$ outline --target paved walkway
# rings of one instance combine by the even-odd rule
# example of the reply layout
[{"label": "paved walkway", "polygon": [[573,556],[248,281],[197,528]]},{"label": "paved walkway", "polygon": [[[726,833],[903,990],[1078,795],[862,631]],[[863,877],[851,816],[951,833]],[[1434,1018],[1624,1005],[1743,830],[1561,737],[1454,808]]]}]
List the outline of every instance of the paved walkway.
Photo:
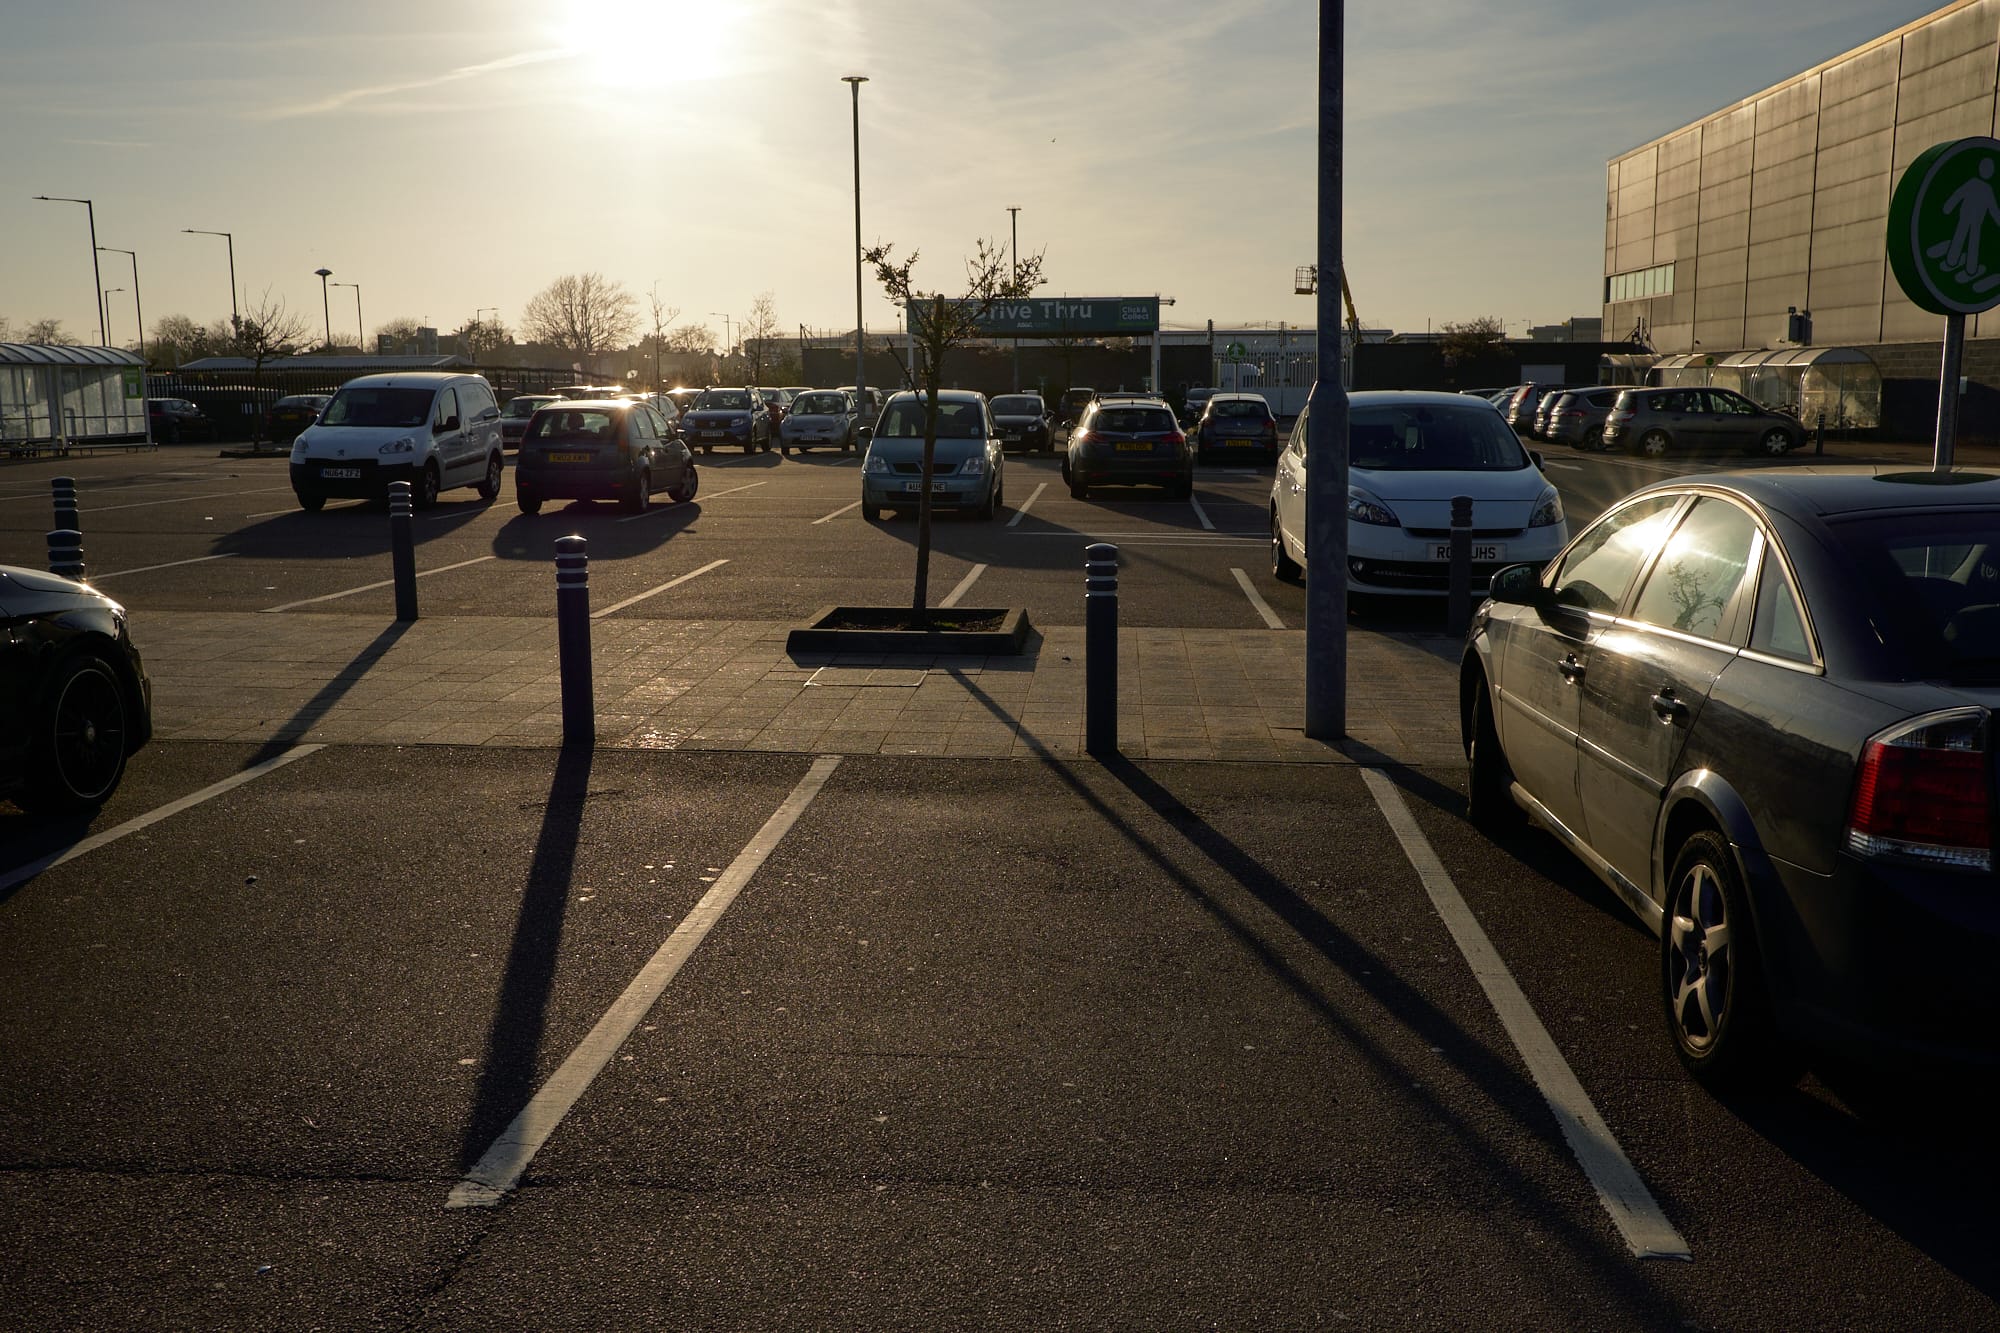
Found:
[{"label": "paved walkway", "polygon": [[[1041,632],[1022,657],[790,656],[783,647],[790,622],[695,622],[634,618],[592,623],[597,744],[614,747],[981,756],[1081,753],[1083,739],[1084,631],[1062,626]],[[553,618],[436,618],[398,627],[345,614],[149,612],[141,644],[154,685],[157,734],[162,739],[526,745],[561,743],[560,685]],[[1457,764],[1456,646],[1442,634],[1350,634],[1347,746],[1337,750],[1303,736],[1303,631],[1125,628],[1120,642],[1120,749],[1132,758]]]}]

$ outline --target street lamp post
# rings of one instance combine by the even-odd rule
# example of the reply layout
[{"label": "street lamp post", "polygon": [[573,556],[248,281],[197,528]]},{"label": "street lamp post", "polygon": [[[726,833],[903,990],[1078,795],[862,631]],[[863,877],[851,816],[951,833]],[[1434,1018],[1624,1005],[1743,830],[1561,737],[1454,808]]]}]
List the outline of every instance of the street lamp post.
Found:
[{"label": "street lamp post", "polygon": [[852,102],[856,275],[856,396],[857,408],[865,401],[864,324],[863,313],[863,251],[862,247],[858,102],[860,85],[868,80],[867,76],[849,75],[842,78],[851,88]]},{"label": "street lamp post", "polygon": [[725,323],[725,346],[723,350],[723,356],[726,363],[730,356],[733,343],[731,328],[731,318],[728,314],[720,312],[708,312],[713,317],[718,317],[723,319]]},{"label": "street lamp post", "polygon": [[94,202],[88,199],[46,196],[35,196],[36,200],[58,202],[73,202],[82,204],[87,208],[93,265],[93,289],[97,293],[98,313],[100,328],[100,345],[109,346],[106,313],[103,302],[101,276],[97,256],[98,249],[95,235],[94,220]]},{"label": "street lamp post", "polygon": [[232,307],[231,327],[233,331],[240,328],[240,317],[238,304],[237,287],[233,256],[233,234],[226,231],[213,231],[201,229],[182,229],[184,234],[202,234],[220,236],[225,239],[228,251]]},{"label": "street lamp post", "polygon": [[361,309],[361,286],[357,283],[333,283],[332,285],[352,288],[355,292],[357,316],[357,348],[361,355],[366,355],[365,337]]},{"label": "street lamp post", "polygon": [[101,331],[105,339],[105,346],[110,347],[108,335],[108,299],[109,295],[126,291],[122,286],[100,290],[100,314],[104,317],[105,323]]},{"label": "street lamp post", "polygon": [[145,349],[142,300],[135,252],[114,247],[97,247],[101,251],[127,254],[131,262],[134,283],[135,311],[138,323],[139,353],[143,360],[146,354]]},{"label": "street lamp post", "polygon": [[325,344],[328,350],[332,348],[330,329],[330,306],[327,285],[327,281],[332,271],[324,266],[313,272],[322,279],[323,297],[323,314],[325,333]]},{"label": "street lamp post", "polygon": [[[1010,284],[1018,284],[1018,214],[1021,206],[1007,206],[1010,217]],[[1017,336],[1013,341],[1013,390],[1018,394],[1021,388],[1019,351],[1020,341]]]}]

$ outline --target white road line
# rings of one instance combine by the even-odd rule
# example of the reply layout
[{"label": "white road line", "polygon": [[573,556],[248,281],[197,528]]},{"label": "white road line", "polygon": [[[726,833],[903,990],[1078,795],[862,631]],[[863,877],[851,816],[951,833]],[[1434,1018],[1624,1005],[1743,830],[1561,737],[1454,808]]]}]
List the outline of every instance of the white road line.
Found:
[{"label": "white road line", "polygon": [[[339,599],[380,588],[392,586],[394,579],[379,581],[329,594],[262,609],[266,613],[283,612],[300,607]],[[494,555],[485,555],[456,563],[416,572],[415,577],[420,578],[457,569],[495,559]]]},{"label": "white road line", "polygon": [[310,743],[297,746],[196,792],[107,830],[84,839],[59,852],[51,853],[37,860],[0,875],[0,894],[52,868],[83,855],[249,782],[278,768],[325,748],[321,743]]},{"label": "white road line", "polygon": [[818,756],[805,776],[635,977],[588,1034],[450,1192],[444,1206],[448,1209],[495,1206],[516,1186],[530,1162],[657,1001],[690,956],[818,794],[840,761],[837,755]]},{"label": "white road line", "polygon": [[290,486],[278,486],[192,496],[108,506],[96,506],[80,499],[80,509],[83,517],[133,508],[192,502],[200,500],[219,498],[230,498],[240,495],[290,490]]},{"label": "white road line", "polygon": [[1579,464],[1556,461],[1546,461],[1543,467],[1582,472],[1586,470],[1583,466]]},{"label": "white road line", "polygon": [[1429,896],[1538,1086],[1569,1145],[1634,1257],[1692,1259],[1687,1243],[1673,1227],[1608,1128],[1434,852],[1393,781],[1377,769],[1362,768],[1362,776]]},{"label": "white road line", "polygon": [[1268,533],[1261,530],[1218,530],[1208,534],[1194,529],[1163,528],[1086,533],[1069,530],[1021,532],[1008,535],[1031,537],[1054,537],[1093,541],[1116,539],[1178,538],[1196,541],[1218,542],[1235,538],[1258,537],[1268,541]]},{"label": "white road line", "polygon": [[820,518],[813,520],[811,525],[820,525],[828,522],[858,507],[861,502],[857,500],[846,505]]},{"label": "white road line", "polygon": [[1011,528],[1019,524],[1026,515],[1030,507],[1048,487],[1049,483],[1044,482],[1038,484],[1026,501],[1021,504],[1007,522],[1006,527]]},{"label": "white road line", "polygon": [[[767,481],[759,481],[721,491],[706,493],[698,492],[694,502],[717,498],[750,489],[767,484]],[[636,515],[632,517],[645,517],[648,515]]]},{"label": "white road line", "polygon": [[128,569],[114,572],[90,575],[86,581],[94,583],[106,579],[127,575],[233,557],[237,552],[228,552],[219,554]]},{"label": "white road line", "polygon": [[955,607],[977,579],[988,567],[987,563],[975,564],[967,574],[938,605],[941,609]]},{"label": "white road line", "polygon": [[591,613],[591,620],[600,619],[666,591],[730,562],[728,558],[721,558],[661,585]]},{"label": "white road line", "polygon": [[1191,496],[1189,501],[1204,530],[1212,530],[1216,528],[1199,501]]},{"label": "white road line", "polygon": [[1282,630],[1286,628],[1284,623],[1255,588],[1249,576],[1243,568],[1232,567],[1231,571],[1240,587],[1268,627],[1275,630]]}]

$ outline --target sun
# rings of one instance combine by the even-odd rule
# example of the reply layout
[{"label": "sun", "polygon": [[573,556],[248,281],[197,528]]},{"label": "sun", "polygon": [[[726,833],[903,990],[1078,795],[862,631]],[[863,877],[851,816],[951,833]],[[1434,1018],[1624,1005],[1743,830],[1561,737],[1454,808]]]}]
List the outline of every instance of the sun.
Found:
[{"label": "sun", "polygon": [[727,0],[563,0],[549,35],[562,46],[577,53],[596,81],[622,87],[667,87],[692,77],[712,77],[737,65],[731,50],[742,11]]}]

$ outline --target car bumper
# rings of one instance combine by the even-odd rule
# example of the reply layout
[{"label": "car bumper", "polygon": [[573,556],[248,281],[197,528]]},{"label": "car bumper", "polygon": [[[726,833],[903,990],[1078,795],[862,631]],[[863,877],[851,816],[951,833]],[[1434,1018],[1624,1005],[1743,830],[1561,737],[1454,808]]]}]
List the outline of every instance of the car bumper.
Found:
[{"label": "car bumper", "polygon": [[[1403,529],[1349,523],[1348,586],[1350,592],[1394,596],[1444,596],[1449,590],[1450,560],[1437,558],[1437,548],[1449,545],[1449,535],[1415,535]],[[1558,554],[1567,540],[1566,524],[1514,531],[1502,536],[1474,537],[1470,587],[1475,596],[1483,595],[1493,574],[1510,565],[1525,563],[1543,564]]]},{"label": "car bumper", "polygon": [[1175,486],[1191,477],[1192,458],[1185,456],[1139,455],[1122,458],[1116,455],[1093,455],[1088,457],[1071,459],[1070,466],[1072,479],[1086,484]]},{"label": "car bumper", "polygon": [[544,499],[619,499],[630,480],[627,470],[621,467],[578,465],[546,465],[539,468],[516,468],[516,491]]},{"label": "car bumper", "polygon": [[[915,480],[894,475],[883,479],[864,478],[862,503],[876,507],[917,508],[921,502],[921,491],[913,488],[921,484]],[[933,508],[972,508],[982,504],[988,491],[985,477],[933,480],[932,501]]]},{"label": "car bumper", "polygon": [[373,460],[339,460],[309,459],[290,464],[290,477],[294,492],[338,498],[381,498],[386,496],[388,486],[396,481],[418,482],[418,465],[413,463],[385,465]]}]

